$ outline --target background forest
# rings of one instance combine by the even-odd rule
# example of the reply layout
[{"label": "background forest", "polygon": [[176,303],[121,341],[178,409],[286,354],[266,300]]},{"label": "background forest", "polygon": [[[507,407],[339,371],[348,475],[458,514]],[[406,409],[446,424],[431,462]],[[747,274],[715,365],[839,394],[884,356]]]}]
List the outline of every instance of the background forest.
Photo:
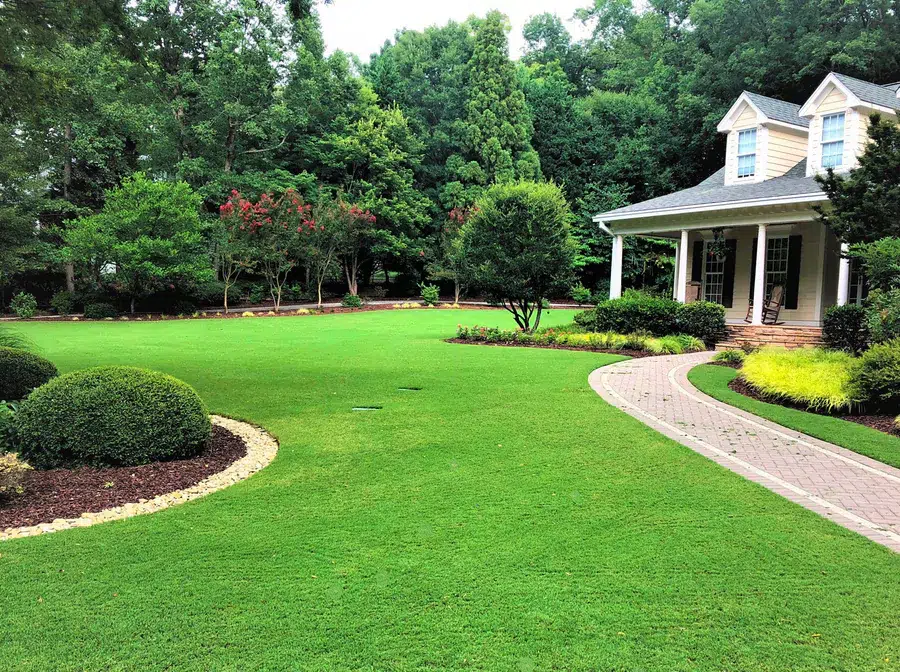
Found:
[{"label": "background forest", "polygon": [[[421,31],[401,31],[365,64],[339,51],[327,56],[317,16],[330,7],[307,0],[95,0],[76,3],[9,0],[0,6],[0,308],[19,290],[31,291],[45,306],[58,291],[115,294],[116,287],[101,287],[99,269],[87,268],[70,231],[73,221],[128,220],[103,210],[113,189],[117,208],[195,208],[212,275],[139,295],[139,307],[159,310],[160,301],[220,304],[226,263],[215,251],[221,232],[220,207],[237,192],[251,202],[291,190],[309,207],[337,196],[374,227],[355,261],[353,290],[379,282],[391,296],[416,293],[416,282],[441,279],[449,228],[489,184],[519,179],[552,180],[560,186],[574,214],[579,280],[589,290],[604,293],[610,246],[589,219],[596,213],[694,185],[721,166],[725,147],[714,127],[742,89],[801,103],[829,70],[880,83],[900,80],[900,14],[897,0],[649,0],[638,11],[629,0],[595,0],[576,14],[591,30],[589,38],[574,42],[560,18],[550,13],[534,16],[524,29],[526,52],[508,56],[508,20],[497,11]],[[625,264],[626,286],[663,289],[671,279],[671,252],[664,244],[629,240]],[[292,269],[283,286],[309,298],[312,262]],[[179,184],[177,192],[147,198],[158,183]],[[343,273],[328,278],[344,293]],[[258,269],[242,278],[250,284]]]}]

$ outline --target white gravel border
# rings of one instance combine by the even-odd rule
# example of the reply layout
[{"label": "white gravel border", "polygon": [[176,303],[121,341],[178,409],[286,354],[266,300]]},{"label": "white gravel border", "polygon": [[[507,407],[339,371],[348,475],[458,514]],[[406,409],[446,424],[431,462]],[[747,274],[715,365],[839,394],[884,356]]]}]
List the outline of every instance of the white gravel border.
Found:
[{"label": "white gravel border", "polygon": [[212,423],[228,430],[243,440],[247,449],[247,454],[224,469],[187,488],[156,496],[152,499],[129,503],[97,512],[85,513],[78,518],[60,519],[32,526],[7,528],[0,533],[0,541],[46,534],[68,529],[92,526],[99,523],[152,513],[199,498],[243,480],[262,469],[275,459],[278,449],[278,443],[272,436],[260,428],[244,422],[221,416],[211,415]]}]

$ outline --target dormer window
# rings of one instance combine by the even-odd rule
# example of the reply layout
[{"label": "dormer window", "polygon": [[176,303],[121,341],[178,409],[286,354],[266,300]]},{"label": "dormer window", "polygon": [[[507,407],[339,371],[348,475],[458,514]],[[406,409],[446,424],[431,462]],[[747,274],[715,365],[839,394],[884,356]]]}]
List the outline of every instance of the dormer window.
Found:
[{"label": "dormer window", "polygon": [[822,168],[836,168],[841,166],[843,161],[845,113],[841,113],[824,116],[822,120]]},{"label": "dormer window", "polygon": [[757,129],[741,130],[738,135],[738,155],[737,178],[747,178],[755,176],[756,170]]}]

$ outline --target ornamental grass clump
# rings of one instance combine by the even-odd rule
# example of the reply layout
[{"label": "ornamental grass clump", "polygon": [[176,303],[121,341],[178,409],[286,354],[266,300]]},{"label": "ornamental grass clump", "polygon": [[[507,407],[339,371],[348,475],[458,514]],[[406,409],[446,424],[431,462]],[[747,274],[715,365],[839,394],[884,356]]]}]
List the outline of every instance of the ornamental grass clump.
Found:
[{"label": "ornamental grass clump", "polygon": [[4,400],[11,401],[21,399],[28,395],[33,389],[39,387],[58,375],[58,371],[55,365],[48,360],[35,354],[21,349],[5,347],[0,347],[0,401]]},{"label": "ornamental grass clump", "polygon": [[803,406],[809,409],[829,412],[850,410],[854,399],[849,391],[853,358],[850,354],[840,351],[831,351],[823,349],[802,349],[788,350],[777,348],[764,348],[746,356],[741,372],[742,379],[761,395]]},{"label": "ornamental grass clump", "polygon": [[21,404],[15,417],[14,426],[17,447],[22,458],[34,467],[43,469],[79,465],[102,466],[126,466],[193,457],[203,450],[211,436],[211,424],[206,407],[195,391],[186,383],[162,373],[129,367],[107,366],[76,371],[59,377],[34,391]]}]

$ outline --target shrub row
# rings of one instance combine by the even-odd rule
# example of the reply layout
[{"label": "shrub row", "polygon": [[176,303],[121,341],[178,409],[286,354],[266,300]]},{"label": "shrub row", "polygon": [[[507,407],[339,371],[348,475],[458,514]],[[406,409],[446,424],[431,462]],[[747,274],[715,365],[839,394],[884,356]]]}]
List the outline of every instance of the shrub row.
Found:
[{"label": "shrub row", "polygon": [[523,345],[560,346],[609,351],[630,350],[648,352],[654,354],[679,354],[704,350],[706,346],[703,341],[693,336],[682,334],[674,334],[663,337],[656,337],[637,333],[621,334],[609,331],[605,332],[586,332],[578,330],[549,328],[535,333],[492,327],[458,325],[457,338],[467,341],[515,345]]},{"label": "shrub row", "polygon": [[667,298],[657,297],[637,292],[628,292],[622,298],[603,301],[594,308],[578,314],[575,318],[576,324],[595,332],[613,331],[619,333],[648,332],[654,336],[665,336],[675,334],[685,334],[701,339],[708,345],[713,345],[725,337],[725,309],[721,305],[705,301],[683,304]]}]

